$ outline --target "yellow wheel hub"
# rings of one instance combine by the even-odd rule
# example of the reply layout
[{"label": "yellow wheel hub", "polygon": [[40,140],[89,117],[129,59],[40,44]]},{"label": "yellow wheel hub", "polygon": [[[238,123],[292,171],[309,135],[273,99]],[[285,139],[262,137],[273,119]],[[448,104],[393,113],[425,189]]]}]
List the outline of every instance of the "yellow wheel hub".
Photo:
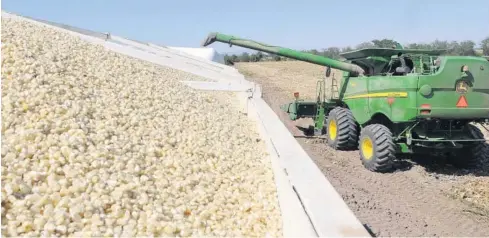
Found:
[{"label": "yellow wheel hub", "polygon": [[366,160],[370,160],[373,156],[374,152],[372,140],[369,138],[364,138],[361,143],[361,150],[363,155]]},{"label": "yellow wheel hub", "polygon": [[337,136],[337,125],[335,121],[336,120],[330,120],[328,126],[328,131],[329,137],[331,140],[335,140]]}]

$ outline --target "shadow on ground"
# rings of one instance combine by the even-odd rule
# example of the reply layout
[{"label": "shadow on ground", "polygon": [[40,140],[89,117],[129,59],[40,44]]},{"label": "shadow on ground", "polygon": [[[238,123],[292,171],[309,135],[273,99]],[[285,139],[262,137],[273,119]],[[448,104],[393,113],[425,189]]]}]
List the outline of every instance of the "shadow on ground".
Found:
[{"label": "shadow on ground", "polygon": [[425,155],[397,155],[397,159],[394,163],[395,171],[407,171],[411,169],[414,165],[418,165],[424,168],[427,173],[434,174],[456,176],[461,176],[472,175],[476,177],[489,177],[489,161],[481,161],[476,167],[472,168],[462,168],[456,167],[449,163],[446,158],[441,156]]},{"label": "shadow on ground", "polygon": [[[461,176],[472,175],[478,177],[489,177],[489,161],[482,161],[474,168],[458,168],[447,162],[446,158],[441,156],[427,155],[400,155],[399,158],[401,162],[400,167],[401,170],[407,170],[413,166],[414,164],[422,166],[428,173],[437,174],[449,175],[456,176]],[[402,168],[407,167],[409,168]]]},{"label": "shadow on ground", "polygon": [[[397,155],[393,168],[396,171],[407,171],[411,169],[414,165],[418,165],[424,168],[426,172],[433,174],[441,174],[446,175],[459,176],[472,175],[478,177],[489,177],[489,161],[482,161],[474,168],[458,168],[447,162],[446,158],[442,156],[428,155],[422,155],[416,154],[414,155],[404,154]],[[322,143],[327,144],[327,138],[314,138],[314,127],[308,127],[296,126],[297,129],[303,132],[304,136],[295,136],[297,137],[306,138],[310,137],[313,143]],[[358,149],[352,149],[348,151],[354,151]]]},{"label": "shadow on ground", "polygon": [[304,134],[305,137],[312,136],[314,136],[314,128],[313,126],[307,127],[298,126],[296,125],[295,127]]}]

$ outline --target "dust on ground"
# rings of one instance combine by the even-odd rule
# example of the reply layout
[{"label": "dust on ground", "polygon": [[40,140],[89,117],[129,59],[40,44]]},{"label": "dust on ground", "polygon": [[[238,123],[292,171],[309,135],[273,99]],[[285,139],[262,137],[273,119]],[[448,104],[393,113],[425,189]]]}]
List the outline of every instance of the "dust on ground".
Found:
[{"label": "dust on ground", "polygon": [[[325,142],[319,139],[296,138],[357,216],[376,236],[487,236],[489,232],[489,161],[483,166],[474,170],[455,169],[441,159],[415,157],[400,161],[396,172],[385,174],[370,172],[363,167],[360,161],[358,151],[335,151],[327,146]],[[294,122],[290,121],[285,113],[280,110],[280,105],[293,101],[293,92],[300,92],[302,99],[310,100],[316,97],[316,82],[324,77],[324,67],[297,61],[284,61],[280,62],[235,63],[235,67],[249,79],[262,85],[264,99],[294,135],[300,136],[304,133],[295,126],[304,126],[312,121],[302,120]],[[342,74],[338,71],[332,73],[339,78]]]}]

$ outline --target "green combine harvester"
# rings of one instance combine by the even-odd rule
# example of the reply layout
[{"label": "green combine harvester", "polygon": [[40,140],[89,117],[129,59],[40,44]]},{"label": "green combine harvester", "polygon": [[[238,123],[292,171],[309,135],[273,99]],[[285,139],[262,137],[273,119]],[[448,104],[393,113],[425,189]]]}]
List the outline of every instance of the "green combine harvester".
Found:
[{"label": "green combine harvester", "polygon": [[337,60],[232,36],[218,33],[211,33],[202,45],[207,46],[216,41],[299,60],[319,65],[326,66],[326,78],[330,77],[332,68],[344,71],[341,80],[331,79],[331,97],[326,96],[326,79],[317,82],[317,101],[306,101],[299,99],[299,93],[294,93],[295,100],[281,107],[292,120],[311,117],[314,121],[314,132],[316,136],[326,135],[328,145],[337,150],[352,150],[358,148],[363,165],[369,170],[377,172],[388,172],[393,170],[396,155],[408,153],[431,154],[443,155],[453,165],[459,167],[471,167],[489,159],[489,147],[481,130],[473,125],[478,123],[487,130],[486,125],[489,121],[489,63],[485,58],[466,56],[443,56],[444,50],[416,50],[404,49],[398,44],[390,48],[370,48],[340,54],[345,60]]}]

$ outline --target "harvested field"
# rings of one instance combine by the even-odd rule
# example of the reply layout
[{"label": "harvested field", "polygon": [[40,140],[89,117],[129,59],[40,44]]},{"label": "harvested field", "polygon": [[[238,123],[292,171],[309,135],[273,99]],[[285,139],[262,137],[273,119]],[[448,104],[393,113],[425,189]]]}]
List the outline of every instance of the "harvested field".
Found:
[{"label": "harvested field", "polygon": [[[361,221],[377,236],[487,236],[489,232],[489,160],[476,170],[464,170],[456,169],[442,160],[431,158],[408,158],[399,162],[397,171],[389,174],[370,173],[361,164],[358,151],[335,151],[328,147],[325,142],[318,139],[297,138],[297,139]],[[279,106],[293,100],[293,92],[298,91],[303,99],[315,99],[316,82],[324,75],[325,68],[308,63],[295,61],[277,62],[237,63],[234,66],[250,80],[261,84],[263,89],[263,97],[293,134],[299,136],[305,135],[295,126],[306,126],[311,120],[291,122],[285,113],[280,110]],[[338,76],[342,75],[337,71],[333,71]]]},{"label": "harvested field", "polygon": [[180,80],[206,80],[196,76],[107,51],[102,46],[92,45],[71,35],[21,20],[2,17],[2,212],[2,237],[27,236],[123,236],[127,237],[142,236],[281,236],[281,219],[271,165],[254,124],[232,104],[238,102],[232,94],[198,92],[180,84]]},{"label": "harvested field", "polygon": [[[314,100],[316,97],[316,82],[323,79],[325,76],[325,71],[324,67],[304,62],[296,61],[284,61],[280,62],[270,62],[248,63],[238,63],[237,67],[241,73],[250,78],[267,78],[267,85],[272,85],[278,89],[281,93],[285,93],[291,99],[294,92],[300,92],[301,98],[308,100]],[[330,77],[336,76],[338,79],[341,78],[341,71],[336,70],[332,70],[332,73]],[[327,89],[330,89],[330,85],[327,83]]]}]

